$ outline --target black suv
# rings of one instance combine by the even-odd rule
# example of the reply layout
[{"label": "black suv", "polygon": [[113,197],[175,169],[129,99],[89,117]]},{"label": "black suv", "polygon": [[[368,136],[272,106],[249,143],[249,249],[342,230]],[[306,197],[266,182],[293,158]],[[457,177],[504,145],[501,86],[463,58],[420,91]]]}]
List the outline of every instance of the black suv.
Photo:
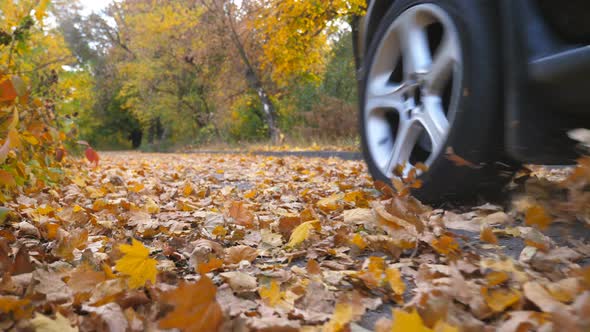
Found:
[{"label": "black suv", "polygon": [[357,20],[353,29],[355,41],[359,85],[361,134],[365,159],[374,178],[385,181],[395,174],[406,174],[420,162],[429,168],[419,173],[423,186],[413,192],[416,197],[431,203],[475,197],[499,191],[522,163],[547,164],[570,164],[577,158],[575,144],[566,134],[573,128],[590,128],[590,0],[371,0],[368,4],[366,16]]}]

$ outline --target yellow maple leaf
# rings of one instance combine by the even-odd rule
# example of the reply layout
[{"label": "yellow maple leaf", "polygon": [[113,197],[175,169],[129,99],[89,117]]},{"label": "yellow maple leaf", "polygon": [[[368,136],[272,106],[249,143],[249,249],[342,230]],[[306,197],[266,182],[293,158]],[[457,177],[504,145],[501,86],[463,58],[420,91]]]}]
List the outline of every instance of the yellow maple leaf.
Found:
[{"label": "yellow maple leaf", "polygon": [[31,321],[31,323],[34,328],[35,332],[78,332],[78,327],[72,327],[69,320],[63,316],[58,312],[54,320],[44,315],[37,313]]},{"label": "yellow maple leaf", "polygon": [[459,329],[443,321],[439,321],[435,324],[434,328],[434,332],[459,332]]},{"label": "yellow maple leaf", "polygon": [[507,308],[520,301],[522,296],[520,291],[516,290],[508,289],[495,289],[489,291],[487,287],[482,287],[481,292],[487,305],[495,312],[503,312]]},{"label": "yellow maple leaf", "polygon": [[353,315],[353,309],[350,303],[337,303],[335,307],[334,312],[332,316],[328,322],[322,327],[322,332],[339,332],[343,330],[345,326],[346,326],[352,321]]},{"label": "yellow maple leaf", "polygon": [[183,195],[187,197],[190,196],[193,192],[193,188],[191,183],[189,182],[188,182],[184,185],[183,190]]},{"label": "yellow maple leaf", "polygon": [[296,227],[293,231],[287,244],[288,247],[294,247],[300,244],[306,240],[309,236],[312,229],[319,229],[320,225],[318,220],[312,220],[303,223]]},{"label": "yellow maple leaf", "polygon": [[274,306],[280,302],[281,298],[280,286],[277,281],[273,280],[272,280],[270,284],[266,287],[264,286],[259,289],[259,294],[262,299],[270,306]]},{"label": "yellow maple leaf", "polygon": [[356,233],[354,237],[352,238],[351,243],[358,247],[360,250],[364,250],[367,246],[367,244],[363,238],[359,233]]},{"label": "yellow maple leaf", "polygon": [[402,278],[401,279],[401,274],[399,270],[395,268],[389,268],[385,271],[387,279],[387,280],[391,288],[394,292],[396,295],[400,295],[400,296],[404,294],[406,287],[406,286]]},{"label": "yellow maple leaf", "polygon": [[142,287],[149,280],[153,283],[155,283],[157,272],[156,266],[157,262],[155,259],[149,257],[149,250],[140,242],[132,238],[132,245],[119,245],[119,249],[124,255],[121,259],[117,260],[115,267],[117,271],[118,271],[125,275],[129,276],[129,287],[134,288]]},{"label": "yellow maple leaf", "polygon": [[433,330],[425,326],[418,312],[414,309],[409,313],[403,310],[397,309],[393,309],[393,324],[390,332],[406,332],[410,331],[415,332],[433,332]]}]

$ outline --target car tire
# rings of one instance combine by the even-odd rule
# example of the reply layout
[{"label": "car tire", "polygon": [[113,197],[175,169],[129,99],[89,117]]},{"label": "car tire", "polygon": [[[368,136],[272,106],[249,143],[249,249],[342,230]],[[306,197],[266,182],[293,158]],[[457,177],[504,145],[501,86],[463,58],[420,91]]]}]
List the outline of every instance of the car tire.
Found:
[{"label": "car tire", "polygon": [[[364,58],[359,86],[361,140],[364,156],[370,172],[375,180],[390,181],[395,165],[425,163],[429,169],[418,176],[423,185],[411,193],[421,201],[432,204],[470,200],[477,198],[496,199],[503,186],[510,180],[517,165],[506,161],[503,150],[500,30],[496,2],[481,0],[397,0],[381,21]],[[430,64],[426,55],[426,50],[430,51]],[[447,120],[440,118],[441,111]]]}]

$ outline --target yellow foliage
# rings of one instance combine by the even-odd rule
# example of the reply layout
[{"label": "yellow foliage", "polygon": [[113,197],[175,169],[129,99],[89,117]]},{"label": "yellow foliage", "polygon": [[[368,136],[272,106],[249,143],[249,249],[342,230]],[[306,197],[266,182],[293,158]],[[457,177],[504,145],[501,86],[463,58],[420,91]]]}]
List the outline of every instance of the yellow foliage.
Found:
[{"label": "yellow foliage", "polygon": [[314,228],[317,229],[320,227],[318,220],[311,220],[313,221],[308,221],[301,224],[294,229],[287,244],[288,247],[295,247],[303,242],[309,237],[310,233]]},{"label": "yellow foliage", "polygon": [[273,279],[268,286],[264,286],[259,289],[259,295],[268,305],[273,306],[277,305],[280,301],[282,297],[279,283]]},{"label": "yellow foliage", "polygon": [[157,262],[156,260],[149,257],[149,250],[140,242],[132,238],[132,245],[119,245],[119,249],[124,255],[121,259],[117,260],[115,267],[118,271],[127,276],[129,276],[129,287],[136,288],[144,286],[148,280],[155,284],[157,272],[156,266]]}]

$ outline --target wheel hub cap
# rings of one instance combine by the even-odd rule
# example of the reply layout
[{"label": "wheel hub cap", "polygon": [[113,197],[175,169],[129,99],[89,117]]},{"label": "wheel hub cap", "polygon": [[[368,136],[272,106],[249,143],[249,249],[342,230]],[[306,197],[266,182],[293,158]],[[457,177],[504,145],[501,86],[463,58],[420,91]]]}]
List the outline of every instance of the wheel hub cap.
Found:
[{"label": "wheel hub cap", "polygon": [[461,87],[462,64],[459,37],[454,24],[448,14],[439,6],[432,4],[423,4],[406,9],[391,25],[378,46],[368,76],[364,104],[365,130],[369,151],[375,163],[385,175],[391,176],[396,166],[403,165],[405,173],[418,162],[424,163],[429,167],[443,149],[457,106],[457,101]]}]

